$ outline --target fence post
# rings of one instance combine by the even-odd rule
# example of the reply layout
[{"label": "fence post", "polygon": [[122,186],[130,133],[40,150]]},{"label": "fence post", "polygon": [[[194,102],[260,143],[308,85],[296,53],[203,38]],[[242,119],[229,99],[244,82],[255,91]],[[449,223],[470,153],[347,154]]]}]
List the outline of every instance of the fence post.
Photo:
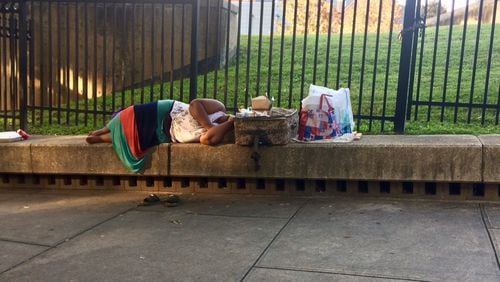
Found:
[{"label": "fence post", "polygon": [[27,21],[26,0],[19,0],[19,29],[18,33],[19,43],[19,52],[20,56],[19,61],[20,88],[19,95],[20,93],[20,125],[23,130],[27,130],[27,95],[28,91],[27,78],[27,58],[28,54],[27,41]]},{"label": "fence post", "polygon": [[401,31],[402,43],[400,57],[399,76],[396,103],[396,108],[394,124],[394,129],[396,133],[404,133],[407,105],[409,85],[409,77],[411,73],[410,66],[413,52],[412,48],[415,19],[416,0],[406,0],[406,4],[405,8],[403,30]]},{"label": "fence post", "polygon": [[199,0],[193,0],[192,7],[192,11],[191,34],[191,46],[190,65],[191,63],[190,70],[190,86],[189,101],[194,100],[197,96],[197,87],[198,65],[198,25],[199,11],[200,7],[199,4]]}]

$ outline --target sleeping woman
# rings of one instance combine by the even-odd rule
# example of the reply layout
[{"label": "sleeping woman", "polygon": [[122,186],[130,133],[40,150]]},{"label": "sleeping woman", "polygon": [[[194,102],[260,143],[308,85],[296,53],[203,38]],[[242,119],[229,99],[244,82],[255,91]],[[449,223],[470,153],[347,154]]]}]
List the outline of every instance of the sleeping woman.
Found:
[{"label": "sleeping woman", "polygon": [[208,145],[217,145],[224,139],[225,134],[231,131],[234,127],[234,117],[227,115],[224,104],[216,100],[210,99],[195,99],[189,104],[171,100],[161,100],[150,103],[130,106],[116,114],[106,126],[89,134],[86,139],[88,144],[101,143],[112,143],[114,149],[125,166],[134,173],[142,172],[147,162],[148,150],[161,143],[189,143],[198,142]]}]

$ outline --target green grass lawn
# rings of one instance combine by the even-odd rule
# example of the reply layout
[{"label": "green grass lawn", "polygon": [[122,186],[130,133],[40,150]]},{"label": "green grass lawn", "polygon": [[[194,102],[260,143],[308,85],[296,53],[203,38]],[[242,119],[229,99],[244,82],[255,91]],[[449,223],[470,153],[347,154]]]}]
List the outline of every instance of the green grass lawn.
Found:
[{"label": "green grass lawn", "polygon": [[[368,34],[364,50],[364,34],[346,35],[342,37],[341,53],[339,58],[339,34],[331,35],[329,47],[327,35],[319,35],[317,51],[315,34],[309,35],[305,45],[303,34],[295,37],[295,52],[292,53],[294,37],[290,36],[283,37],[283,54],[280,53],[281,37],[275,36],[272,41],[269,36],[264,36],[259,47],[258,36],[240,36],[239,61],[233,60],[228,66],[198,77],[198,97],[209,97],[221,100],[229,107],[244,107],[250,98],[269,91],[268,95],[275,98],[274,106],[299,108],[301,99],[306,96],[310,84],[326,85],[331,88],[350,87],[354,115],[373,116],[380,119],[355,119],[360,132],[392,134],[393,123],[389,121],[381,122],[380,117],[394,117],[397,91],[401,42],[397,39],[397,34],[392,34],[392,43],[389,47],[389,33],[380,34],[377,53],[377,34]],[[413,99],[422,102],[453,103],[457,102],[498,105],[500,78],[500,26],[496,25],[491,61],[488,90],[485,91],[491,32],[492,25],[482,25],[479,44],[476,52],[476,40],[477,26],[469,25],[467,29],[463,61],[461,62],[461,53],[463,26],[453,26],[449,59],[447,61],[449,27],[439,27],[437,48],[434,48],[436,28],[426,28],[422,51],[421,38],[418,44]],[[421,134],[456,133],[479,134],[500,132],[500,127],[496,125],[497,109],[486,109],[482,126],[482,109],[473,109],[470,114],[471,123],[467,123],[469,108],[458,107],[455,121],[455,107],[432,106],[428,118],[429,106],[420,105],[417,109],[412,106],[412,118],[407,123],[406,134]],[[110,115],[89,115],[85,126],[83,114],[69,116],[70,123],[66,126],[66,112],[61,112],[61,124],[41,125],[37,121],[39,113],[35,113],[35,122],[30,125],[30,132],[46,134],[70,134],[85,133],[106,123]],[[115,108],[130,105],[132,94],[137,104],[143,92],[145,102],[150,101],[150,87],[124,91],[123,104],[121,93],[116,93],[114,102],[109,95],[105,100],[101,98],[88,102],[89,107],[110,112],[114,103]],[[187,101],[189,94],[189,79],[172,83],[154,84],[152,99],[170,98]],[[472,81],[474,58],[477,52],[475,78]],[[268,52],[272,42],[271,61]],[[86,108],[81,102],[77,108]],[[76,108],[76,104],[72,103],[69,108]],[[327,59],[328,47],[330,51]]]}]

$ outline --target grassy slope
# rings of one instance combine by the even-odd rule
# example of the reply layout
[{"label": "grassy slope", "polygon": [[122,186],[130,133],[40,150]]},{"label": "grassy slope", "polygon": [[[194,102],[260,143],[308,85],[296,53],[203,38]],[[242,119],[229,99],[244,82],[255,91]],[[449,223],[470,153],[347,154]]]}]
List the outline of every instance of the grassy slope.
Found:
[{"label": "grassy slope", "polygon": [[[381,116],[394,116],[398,77],[400,49],[401,44],[396,35],[392,36],[389,70],[386,78],[386,70],[388,55],[389,34],[381,34],[379,40],[378,57],[375,62],[376,34],[369,34],[366,39],[366,50],[363,50],[364,38],[363,34],[356,34],[351,48],[352,36],[343,35],[342,51],[339,64],[338,56],[340,35],[336,34],[331,36],[329,60],[327,60],[327,36],[320,35],[316,60],[315,55],[316,38],[314,34],[308,36],[304,61],[304,35],[295,37],[295,52],[292,57],[293,36],[285,36],[283,44],[284,48],[283,57],[280,52],[281,38],[275,36],[273,42],[272,61],[269,65],[269,49],[271,41],[269,37],[263,37],[261,44],[260,69],[259,65],[259,47],[258,36],[251,36],[249,58],[247,55],[249,38],[245,36],[240,37],[240,59],[238,63],[233,60],[227,70],[223,68],[205,75],[200,75],[198,79],[198,95],[217,98],[225,102],[228,107],[243,107],[247,99],[258,94],[266,94],[268,87],[268,74],[270,73],[269,95],[275,97],[275,106],[299,107],[301,99],[306,96],[309,85],[313,83],[333,88],[350,87],[354,114]],[[482,104],[485,97],[485,86],[491,29],[491,25],[482,25],[477,53],[477,64],[474,83],[472,88],[472,73],[475,51],[476,26],[468,26],[466,36],[462,75],[459,89],[458,82],[463,26],[454,26],[452,32],[451,48],[446,89],[446,102],[455,102],[460,88],[459,102],[468,103],[473,89],[472,102]],[[485,126],[481,125],[482,109],[471,110],[471,124],[467,124],[468,109],[458,108],[458,123],[454,123],[454,108],[445,109],[441,123],[441,106],[431,106],[430,122],[427,121],[428,106],[419,106],[417,112],[413,106],[412,120],[407,123],[407,134],[444,133],[468,133],[473,134],[499,132],[495,124],[496,110],[486,110]],[[440,27],[437,48],[433,48],[436,30],[432,28],[427,29],[425,33],[421,74],[419,70],[420,55],[417,57],[417,66],[415,77],[414,98],[418,97],[419,101],[442,102],[447,61],[448,27]],[[65,134],[85,133],[94,128],[94,119],[97,127],[101,126],[109,119],[109,115],[88,116],[88,126],[82,126],[85,117],[81,113],[78,117],[70,116],[70,125],[78,118],[80,126],[69,125],[31,126],[31,132]],[[486,102],[497,105],[500,80],[500,36],[496,35],[494,41],[489,79],[489,90]],[[189,80],[180,81],[153,86],[153,99],[172,98],[186,101],[189,94]],[[141,94],[144,93],[144,101],[150,101],[150,87],[125,91],[122,104],[122,92],[115,96],[115,108],[130,105],[132,91],[136,102],[141,101]],[[361,120],[359,131],[377,133],[382,131],[382,122],[378,121]],[[110,96],[105,101],[101,98],[89,102],[89,107],[93,109],[94,101],[97,109],[111,111],[113,102]],[[391,134],[392,122],[384,122],[383,132]],[[66,123],[65,113],[62,113],[62,123]],[[84,104],[80,102],[79,109],[85,108]],[[349,68],[352,53],[352,69]],[[71,108],[75,108],[76,104],[70,104]],[[420,42],[417,50],[420,54]],[[384,90],[387,79],[387,91]],[[500,27],[496,26],[496,34]],[[436,52],[434,64],[434,49]],[[363,53],[365,60],[363,65]]]}]

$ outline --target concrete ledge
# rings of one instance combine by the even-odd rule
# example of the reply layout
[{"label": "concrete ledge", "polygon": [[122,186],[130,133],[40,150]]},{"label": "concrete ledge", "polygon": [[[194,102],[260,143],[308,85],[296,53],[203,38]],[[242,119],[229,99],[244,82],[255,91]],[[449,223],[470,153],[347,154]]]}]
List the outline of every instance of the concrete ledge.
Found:
[{"label": "concrete ledge", "polygon": [[[469,135],[437,135],[427,136],[367,135],[359,141],[348,143],[314,144],[291,143],[285,146],[262,146],[258,148],[260,169],[255,170],[255,161],[251,158],[252,148],[229,144],[212,147],[196,144],[161,144],[153,153],[151,167],[144,172],[145,176],[196,177],[310,179],[397,181],[462,182],[481,182],[500,183],[500,135],[492,135],[477,137]],[[131,175],[120,162],[110,144],[87,145],[83,136],[64,136],[60,137],[34,136],[27,141],[12,143],[0,143],[0,152],[2,159],[0,166],[0,173],[69,174],[122,175]]]},{"label": "concrete ledge", "polygon": [[479,138],[483,145],[483,181],[487,183],[500,183],[500,135],[480,135]]},{"label": "concrete ledge", "polygon": [[[133,175],[123,165],[114,151],[111,144],[100,144],[90,145],[85,142],[85,136],[79,136],[43,137],[37,136],[25,142],[30,142],[31,148],[31,154],[32,172],[36,174],[92,174],[115,175]],[[157,147],[152,155],[151,167],[145,171],[144,175],[160,175],[168,172],[168,146]]]},{"label": "concrete ledge", "polygon": [[251,158],[252,148],[231,144],[214,147],[208,147],[198,144],[172,144],[171,149],[171,175],[176,176],[235,177],[326,179],[363,180],[430,181],[465,182],[482,182],[482,145],[477,137],[464,135],[441,135],[439,136],[364,136],[362,140],[350,143],[310,144],[291,143],[285,146],[262,146],[258,148],[260,169],[255,171],[255,161]]},{"label": "concrete ledge", "polygon": [[0,143],[0,172],[5,173],[32,173],[31,151],[31,142],[27,141],[22,142],[8,143]]}]

